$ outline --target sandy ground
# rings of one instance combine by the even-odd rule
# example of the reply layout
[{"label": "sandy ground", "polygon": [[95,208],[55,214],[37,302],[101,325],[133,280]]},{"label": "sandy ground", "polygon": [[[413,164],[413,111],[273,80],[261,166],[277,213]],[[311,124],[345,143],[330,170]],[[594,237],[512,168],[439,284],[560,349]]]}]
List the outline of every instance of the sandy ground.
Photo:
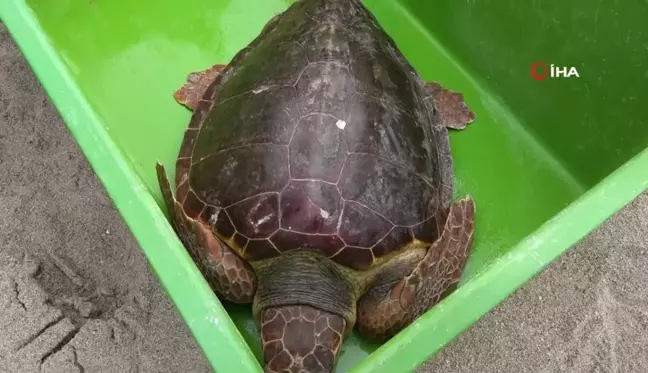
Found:
[{"label": "sandy ground", "polygon": [[0,372],[12,372],[71,372],[210,372],[209,366],[153,274],[145,258],[82,154],[5,29],[0,25],[0,303]]},{"label": "sandy ground", "polygon": [[648,193],[644,193],[552,264],[540,275],[528,283],[451,344],[425,367],[421,372],[472,373],[476,372],[601,373],[648,373],[648,264]]},{"label": "sandy ground", "polygon": [[[154,276],[132,237],[7,32],[0,23],[0,195],[0,372],[142,372],[147,373],[210,372],[209,366]],[[421,372],[575,372],[648,372],[648,291],[648,197],[647,193],[626,208],[451,344],[423,368]]]}]

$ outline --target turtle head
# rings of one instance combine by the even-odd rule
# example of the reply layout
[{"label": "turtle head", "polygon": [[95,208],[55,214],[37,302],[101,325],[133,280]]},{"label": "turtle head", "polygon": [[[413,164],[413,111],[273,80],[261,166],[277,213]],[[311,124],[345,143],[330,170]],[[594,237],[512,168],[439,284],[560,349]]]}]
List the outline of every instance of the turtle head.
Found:
[{"label": "turtle head", "polygon": [[253,304],[253,311],[261,330],[265,368],[265,372],[312,372],[323,373],[332,371],[345,335],[355,325],[357,292],[352,276],[328,258],[309,250],[290,250],[270,259],[259,261],[253,264],[258,280],[258,285]]},{"label": "turtle head", "polygon": [[294,305],[266,308],[261,313],[261,329],[264,360],[266,372],[331,372],[338,356],[345,332],[346,321],[343,317],[308,305]]}]

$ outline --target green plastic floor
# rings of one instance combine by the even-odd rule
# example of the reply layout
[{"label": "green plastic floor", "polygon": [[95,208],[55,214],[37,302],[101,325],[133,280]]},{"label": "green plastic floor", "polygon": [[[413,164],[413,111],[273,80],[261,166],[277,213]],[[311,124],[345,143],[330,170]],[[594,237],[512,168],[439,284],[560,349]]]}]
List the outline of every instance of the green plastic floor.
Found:
[{"label": "green plastic floor", "polygon": [[[191,113],[173,101],[172,92],[182,84],[188,72],[205,68],[215,63],[225,63],[259,32],[268,19],[285,8],[292,1],[282,0],[191,0],[161,4],[144,1],[69,0],[63,3],[43,0],[29,0],[39,21],[111,135],[160,204],[161,200],[154,169],[156,160],[163,160],[170,172]],[[587,188],[598,180],[588,180],[570,171],[542,145],[534,130],[519,121],[502,103],[502,97],[483,90],[481,81],[476,80],[443,48],[434,34],[434,27],[421,24],[399,3],[376,0],[366,0],[367,4],[394,38],[406,56],[425,79],[439,81],[448,88],[462,92],[468,104],[477,113],[477,121],[465,131],[450,134],[455,161],[458,197],[470,193],[477,202],[477,228],[474,251],[465,273],[464,281],[479,273],[584,192],[586,188],[581,180],[586,180]],[[338,372],[345,372],[378,347],[354,335],[345,344],[338,366]],[[259,357],[258,334],[247,307],[227,305],[231,316],[248,342]],[[623,154],[620,159],[626,160],[630,156]],[[527,74],[518,79],[529,79]]]}]

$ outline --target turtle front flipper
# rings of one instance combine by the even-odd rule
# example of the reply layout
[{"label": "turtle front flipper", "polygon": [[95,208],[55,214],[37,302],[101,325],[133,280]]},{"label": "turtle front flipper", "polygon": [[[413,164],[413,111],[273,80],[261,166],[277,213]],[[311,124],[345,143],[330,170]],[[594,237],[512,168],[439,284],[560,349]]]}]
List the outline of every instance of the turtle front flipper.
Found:
[{"label": "turtle front flipper", "polygon": [[436,122],[448,128],[459,130],[463,129],[469,124],[473,123],[475,119],[475,114],[467,106],[461,93],[455,92],[445,88],[436,82],[428,82],[424,84],[424,91],[427,101],[431,101],[434,107],[434,115],[437,116]]},{"label": "turtle front flipper", "polygon": [[217,238],[208,224],[202,220],[199,215],[196,219],[190,218],[185,212],[182,206],[173,195],[170,183],[163,165],[158,162],[156,167],[159,184],[171,219],[172,225],[176,233],[201,272],[211,287],[220,295],[229,301],[236,303],[251,303],[257,288],[257,279],[249,264],[243,260],[225,244]]},{"label": "turtle front flipper", "polygon": [[395,281],[389,272],[380,277],[385,280],[374,285],[358,302],[357,326],[360,332],[369,337],[386,340],[397,333],[436,304],[454,289],[460,278],[472,246],[475,215],[475,203],[469,196],[453,204],[451,208],[443,231],[438,239],[428,250],[426,255],[414,268],[408,276]]},{"label": "turtle front flipper", "polygon": [[193,72],[188,75],[185,84],[179,89],[174,92],[174,97],[177,102],[194,111],[208,88],[216,79],[227,65],[217,64],[205,70],[197,72]]}]

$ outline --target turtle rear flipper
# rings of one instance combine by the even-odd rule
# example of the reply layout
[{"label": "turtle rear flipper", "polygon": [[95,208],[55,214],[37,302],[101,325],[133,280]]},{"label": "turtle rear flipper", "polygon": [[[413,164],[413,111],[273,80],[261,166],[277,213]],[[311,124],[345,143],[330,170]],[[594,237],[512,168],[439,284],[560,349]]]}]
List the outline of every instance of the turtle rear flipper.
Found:
[{"label": "turtle rear flipper", "polygon": [[[399,280],[389,289],[389,283],[378,283],[358,301],[357,325],[361,333],[373,338],[386,339],[396,334],[436,304],[454,289],[460,278],[473,242],[475,211],[474,201],[468,197],[455,203],[451,208],[443,231],[438,239],[428,250],[426,255],[415,267],[409,275]],[[382,278],[389,279],[394,277],[387,274]]]},{"label": "turtle rear flipper", "polygon": [[158,162],[156,167],[159,184],[171,219],[172,225],[182,243],[211,287],[226,299],[235,303],[251,303],[256,292],[257,282],[256,276],[248,263],[240,259],[237,254],[215,236],[209,225],[202,221],[200,217],[193,219],[186,214],[182,206],[173,195],[170,183],[163,165]]}]

